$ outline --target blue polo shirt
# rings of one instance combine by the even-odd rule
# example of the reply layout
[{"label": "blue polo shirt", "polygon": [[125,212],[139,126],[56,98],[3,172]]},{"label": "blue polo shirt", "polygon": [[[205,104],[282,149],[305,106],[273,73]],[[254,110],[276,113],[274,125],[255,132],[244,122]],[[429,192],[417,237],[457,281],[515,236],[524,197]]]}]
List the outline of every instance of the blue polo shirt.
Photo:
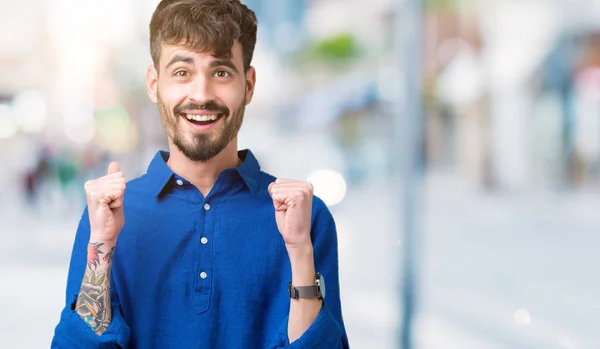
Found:
[{"label": "blue polo shirt", "polygon": [[238,153],[242,163],[239,167],[222,171],[209,195],[205,197],[187,180],[172,172],[166,164],[170,153],[159,151],[150,164],[146,174],[128,183],[124,199],[125,225],[119,237],[114,255],[111,280],[112,323],[102,336],[97,336],[73,310],[84,274],[90,230],[87,209],[83,214],[76,234],[67,281],[66,304],[55,331],[51,348],[308,348],[349,348],[342,317],[338,272],[338,257],[336,228],[331,213],[320,199],[314,197],[311,235],[314,247],[315,268],[326,280],[326,297],[318,317],[302,337],[290,345],[287,330],[290,301],[287,290],[291,275],[290,261],[282,238],[276,226],[273,203],[266,187],[276,178],[261,171],[258,162],[248,149]]}]

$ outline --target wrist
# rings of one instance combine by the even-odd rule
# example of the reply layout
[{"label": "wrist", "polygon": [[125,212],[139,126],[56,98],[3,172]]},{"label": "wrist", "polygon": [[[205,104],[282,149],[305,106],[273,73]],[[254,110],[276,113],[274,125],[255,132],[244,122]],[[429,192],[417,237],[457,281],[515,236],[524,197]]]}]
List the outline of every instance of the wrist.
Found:
[{"label": "wrist", "polygon": [[292,251],[288,251],[289,253],[292,275],[292,284],[296,286],[304,286],[313,285],[315,281],[315,276],[316,274],[314,262],[314,258],[312,245],[301,248],[297,248]]},{"label": "wrist", "polygon": [[306,241],[296,242],[292,244],[288,243],[285,243],[286,249],[290,258],[296,258],[296,256],[300,257],[304,256],[308,254],[312,254],[313,248],[312,242],[309,237]]},{"label": "wrist", "polygon": [[314,252],[313,247],[310,242],[305,244],[291,246],[286,244],[286,248],[289,256],[292,267],[296,264],[303,264],[310,260],[311,262],[315,260],[313,258]]},{"label": "wrist", "polygon": [[105,247],[112,247],[116,246],[117,240],[116,238],[107,238],[96,235],[92,233],[90,235],[89,243],[97,244],[101,244]]}]

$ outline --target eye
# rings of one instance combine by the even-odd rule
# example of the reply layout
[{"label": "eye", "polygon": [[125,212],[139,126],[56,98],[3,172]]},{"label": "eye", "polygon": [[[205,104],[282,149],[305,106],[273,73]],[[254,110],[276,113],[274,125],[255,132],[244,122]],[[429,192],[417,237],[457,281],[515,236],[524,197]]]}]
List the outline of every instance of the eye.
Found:
[{"label": "eye", "polygon": [[190,73],[185,70],[177,70],[174,74],[175,76],[182,77],[188,77]]},{"label": "eye", "polygon": [[220,70],[215,72],[215,76],[218,78],[226,78],[230,76],[230,73],[228,71],[222,70]]}]

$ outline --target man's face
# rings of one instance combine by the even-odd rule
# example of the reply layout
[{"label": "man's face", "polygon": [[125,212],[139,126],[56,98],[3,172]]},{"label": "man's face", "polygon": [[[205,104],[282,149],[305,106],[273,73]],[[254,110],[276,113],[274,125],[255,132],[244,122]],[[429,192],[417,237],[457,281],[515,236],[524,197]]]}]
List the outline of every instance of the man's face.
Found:
[{"label": "man's face", "polygon": [[231,58],[216,58],[208,52],[195,52],[184,46],[163,45],[159,66],[149,68],[147,76],[148,93],[152,101],[158,104],[162,123],[171,142],[190,160],[205,162],[217,155],[236,137],[241,126],[246,105],[251,101],[255,82],[255,74],[252,66],[246,73],[244,70],[241,44],[234,42]]}]

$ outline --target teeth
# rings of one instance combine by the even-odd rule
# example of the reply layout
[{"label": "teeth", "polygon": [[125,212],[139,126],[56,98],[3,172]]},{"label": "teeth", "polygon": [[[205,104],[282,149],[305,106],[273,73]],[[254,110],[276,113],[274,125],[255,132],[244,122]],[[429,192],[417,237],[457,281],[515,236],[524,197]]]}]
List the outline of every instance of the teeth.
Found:
[{"label": "teeth", "polygon": [[185,114],[185,116],[188,120],[203,121],[214,121],[217,119],[218,115],[197,115]]}]

